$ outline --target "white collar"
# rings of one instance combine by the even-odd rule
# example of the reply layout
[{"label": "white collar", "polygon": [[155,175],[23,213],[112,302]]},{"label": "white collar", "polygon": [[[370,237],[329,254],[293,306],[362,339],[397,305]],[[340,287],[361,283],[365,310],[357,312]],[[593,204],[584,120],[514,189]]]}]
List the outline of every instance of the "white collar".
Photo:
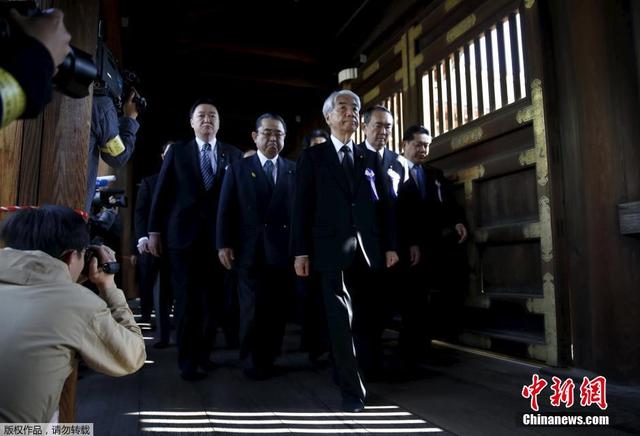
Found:
[{"label": "white collar", "polygon": [[353,156],[353,143],[351,139],[345,144],[335,137],[335,136],[331,135],[331,140],[338,155],[344,145],[347,145],[350,149]]},{"label": "white collar", "polygon": [[368,139],[365,139],[365,144],[366,148],[374,152],[377,152],[380,156],[382,159],[384,156],[384,151],[385,147],[382,147],[378,150],[369,143]]},{"label": "white collar", "polygon": [[[203,147],[206,142],[196,136],[195,140],[196,140],[200,153],[201,152]],[[208,142],[211,146],[212,153],[214,151],[217,143],[217,138],[214,137],[212,141]]]},{"label": "white collar", "polygon": [[272,159],[267,158],[258,148],[257,152],[258,158],[259,158],[261,167],[264,167],[265,162],[268,160],[272,161],[272,162],[274,165],[274,167],[277,167],[277,160],[279,155],[277,155]]}]

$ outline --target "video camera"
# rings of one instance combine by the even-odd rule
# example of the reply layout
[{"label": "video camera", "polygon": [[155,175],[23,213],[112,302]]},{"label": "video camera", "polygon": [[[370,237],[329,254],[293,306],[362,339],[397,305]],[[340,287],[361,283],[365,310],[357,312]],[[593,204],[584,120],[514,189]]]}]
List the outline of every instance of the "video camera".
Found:
[{"label": "video camera", "polygon": [[127,207],[127,198],[123,189],[107,189],[108,184],[116,180],[115,175],[100,176],[96,180],[94,197],[92,201],[88,222],[88,226],[91,243],[85,254],[85,269],[84,274],[88,275],[88,266],[92,257],[98,257],[98,268],[107,273],[114,274],[120,271],[120,265],[116,262],[108,262],[100,257],[100,250],[96,250],[95,246],[106,244],[110,246],[114,246],[118,244],[121,230],[116,207]]},{"label": "video camera", "polygon": [[[71,45],[71,51],[60,66],[58,67],[58,71],[52,80],[55,89],[65,95],[74,98],[82,98],[89,95],[89,88],[97,76],[98,71],[96,66],[93,62],[91,55]],[[45,13],[36,7],[34,2],[30,1],[0,1],[0,40],[10,39],[17,29],[12,28],[8,18],[10,9],[15,9],[21,14],[27,16],[35,16],[42,15]]]},{"label": "video camera", "polygon": [[95,192],[92,202],[89,217],[89,231],[92,244],[99,244],[110,239],[119,239],[116,234],[121,230],[115,226],[117,219],[116,207],[127,207],[128,201],[124,189],[104,189],[109,183],[115,181],[115,176],[104,176],[97,178]]},{"label": "video camera", "polygon": [[[121,73],[118,68],[116,59],[103,41],[99,38],[96,55],[98,67],[98,78],[94,87],[94,95],[105,95],[111,97],[118,112],[122,112],[123,103],[129,96],[132,90],[140,83],[140,79],[133,71],[125,70]],[[147,102],[145,98],[141,96],[136,92],[133,101],[136,105],[138,112],[141,113],[145,111],[147,107]]]}]

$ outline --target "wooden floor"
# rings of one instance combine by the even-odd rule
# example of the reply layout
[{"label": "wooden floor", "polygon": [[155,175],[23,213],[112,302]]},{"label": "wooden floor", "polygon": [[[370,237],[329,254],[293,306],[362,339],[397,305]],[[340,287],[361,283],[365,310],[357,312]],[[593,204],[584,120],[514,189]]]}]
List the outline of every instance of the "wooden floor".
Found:
[{"label": "wooden floor", "polygon": [[[454,349],[436,342],[439,352],[433,360],[422,365],[422,373],[411,380],[368,384],[369,398],[365,412],[354,414],[340,412],[340,392],[332,382],[330,367],[314,368],[307,362],[306,355],[298,351],[299,331],[295,326],[289,326],[283,356],[277,362],[280,374],[267,381],[248,381],[237,365],[237,350],[217,350],[213,359],[221,365],[202,382],[186,382],[180,379],[176,367],[176,347],[156,351],[151,347],[153,332],[145,331],[148,347],[148,362],[137,374],[117,379],[82,370],[78,388],[77,422],[93,422],[95,435],[206,434],[409,434],[508,435],[516,434],[539,435],[609,435],[640,434],[640,388],[608,385],[610,426],[606,427],[526,427],[521,424],[523,413],[530,413],[529,402],[520,395],[523,385],[531,383],[531,375],[545,368]],[[574,406],[571,411],[575,414],[592,413],[596,411]],[[387,331],[387,349],[394,347],[394,334]],[[543,404],[542,411],[560,412]]]}]

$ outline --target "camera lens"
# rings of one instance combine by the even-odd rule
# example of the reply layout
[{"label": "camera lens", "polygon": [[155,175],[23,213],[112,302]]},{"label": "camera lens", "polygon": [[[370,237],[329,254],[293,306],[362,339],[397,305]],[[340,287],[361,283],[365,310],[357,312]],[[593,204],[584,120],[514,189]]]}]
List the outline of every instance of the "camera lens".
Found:
[{"label": "camera lens", "polygon": [[89,88],[92,83],[97,77],[97,68],[89,54],[77,48],[72,46],[71,51],[67,56],[63,62],[58,68],[58,72],[53,79],[53,83],[57,90],[66,95],[73,98],[82,98],[89,95]]}]

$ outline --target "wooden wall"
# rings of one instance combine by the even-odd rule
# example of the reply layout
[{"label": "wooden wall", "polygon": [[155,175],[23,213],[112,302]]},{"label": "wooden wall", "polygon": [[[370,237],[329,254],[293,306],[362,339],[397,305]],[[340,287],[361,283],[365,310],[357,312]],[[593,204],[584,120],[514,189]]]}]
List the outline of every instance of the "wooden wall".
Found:
[{"label": "wooden wall", "polygon": [[621,235],[618,219],[618,205],[640,200],[640,73],[640,5],[635,0],[465,0],[438,0],[428,3],[402,31],[388,37],[385,45],[370,47],[369,60],[360,70],[360,78],[349,86],[363,97],[365,105],[379,103],[395,92],[403,92],[404,126],[422,121],[421,77],[431,66],[517,8],[522,22],[527,96],[435,138],[429,159],[456,183],[458,198],[465,205],[472,232],[469,254],[472,274],[467,300],[470,324],[463,342],[512,354],[538,359],[551,365],[580,367],[623,380],[640,380],[640,240],[638,235]]},{"label": "wooden wall", "polygon": [[621,235],[618,223],[618,204],[640,200],[640,103],[638,89],[638,25],[637,4],[632,0],[566,0],[561,2],[546,1],[543,21],[548,39],[547,46],[556,85],[551,95],[557,116],[553,121],[554,136],[558,142],[559,160],[554,172],[558,175],[555,187],[564,204],[564,213],[559,218],[562,231],[558,239],[562,254],[563,279],[560,285],[570,298],[572,339],[575,365],[623,379],[640,380],[640,239]]}]

